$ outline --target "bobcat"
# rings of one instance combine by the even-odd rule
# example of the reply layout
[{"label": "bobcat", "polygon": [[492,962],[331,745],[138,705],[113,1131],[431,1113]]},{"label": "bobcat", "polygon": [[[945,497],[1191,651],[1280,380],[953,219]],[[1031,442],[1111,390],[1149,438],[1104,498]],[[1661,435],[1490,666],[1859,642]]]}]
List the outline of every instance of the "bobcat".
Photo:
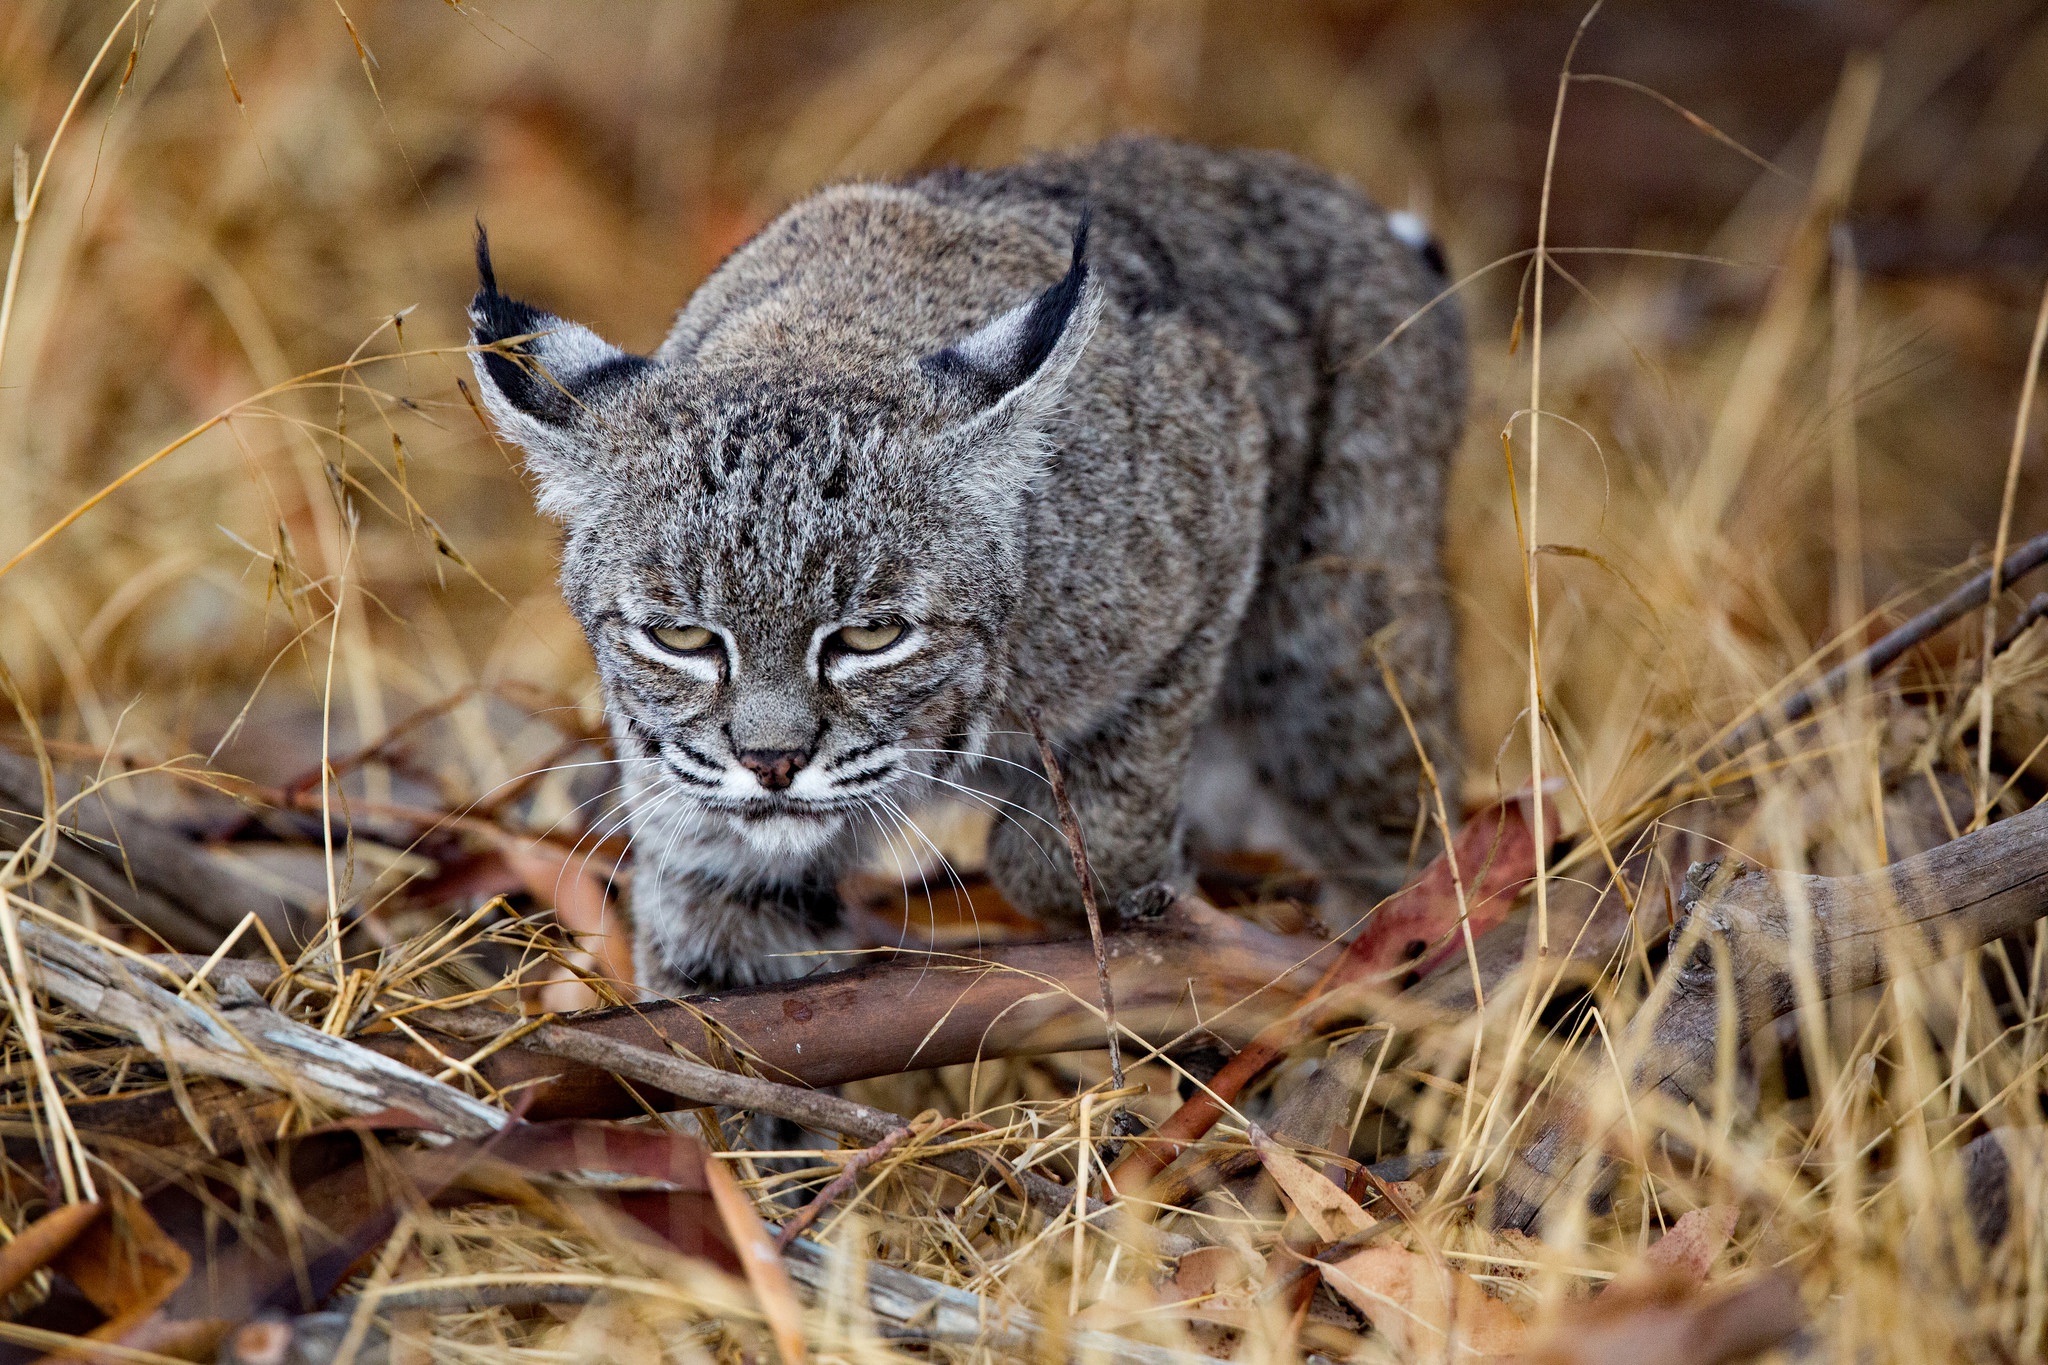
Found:
[{"label": "bobcat", "polygon": [[1351,188],[1287,156],[1122,139],[1008,168],[830,187],[794,205],[722,264],[689,301],[655,355],[643,358],[499,292],[479,228],[480,289],[471,306],[476,378],[496,426],[525,452],[541,509],[565,525],[561,585],[596,654],[639,856],[631,900],[640,986],[661,995],[802,974],[841,938],[836,880],[917,804],[968,793],[1000,810],[987,855],[996,886],[1025,912],[1071,924],[1080,900],[1028,722],[1037,717],[1057,751],[1105,904],[1129,909],[1190,879],[1188,841],[1275,843],[1318,868],[1338,905],[1355,911],[1398,882],[1419,836],[1422,760],[1379,670],[1389,668],[1439,774],[1454,772],[1453,632],[1439,559],[1446,464],[1461,428],[1466,385],[1459,323],[1447,307],[1408,320],[1444,287],[1436,248]]}]

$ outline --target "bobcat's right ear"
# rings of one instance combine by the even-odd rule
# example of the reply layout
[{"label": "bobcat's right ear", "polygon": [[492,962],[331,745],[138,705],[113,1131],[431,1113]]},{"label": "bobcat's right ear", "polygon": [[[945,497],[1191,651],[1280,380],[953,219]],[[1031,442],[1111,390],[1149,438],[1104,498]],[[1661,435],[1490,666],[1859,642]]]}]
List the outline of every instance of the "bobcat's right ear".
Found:
[{"label": "bobcat's right ear", "polygon": [[977,425],[1010,412],[1032,417],[1053,404],[1092,332],[1100,312],[1101,296],[1086,259],[1091,213],[1084,208],[1074,234],[1070,267],[1064,277],[1032,299],[999,316],[965,338],[921,358],[921,369],[936,386],[975,409]]},{"label": "bobcat's right ear", "polygon": [[608,344],[593,332],[498,292],[486,233],[479,222],[475,241],[480,286],[470,305],[474,369],[484,403],[503,436],[523,448],[538,481],[537,498],[542,511],[562,518],[582,506],[592,453],[588,440],[589,404],[606,390],[647,370],[653,362]]}]

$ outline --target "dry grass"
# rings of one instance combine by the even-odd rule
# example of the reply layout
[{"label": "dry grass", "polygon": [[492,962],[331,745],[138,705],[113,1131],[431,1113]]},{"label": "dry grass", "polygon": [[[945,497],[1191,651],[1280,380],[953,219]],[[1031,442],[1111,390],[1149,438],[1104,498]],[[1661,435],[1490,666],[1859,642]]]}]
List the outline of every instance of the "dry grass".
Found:
[{"label": "dry grass", "polygon": [[[1988,241],[2016,203],[2048,120],[2023,97],[2048,21],[2028,6],[1936,7],[1777,123],[1766,172],[1631,91],[1575,84],[1557,142],[1557,216],[1534,224],[1548,95],[1575,14],[1422,3],[1351,10],[1099,0],[995,0],[942,6],[377,4],[139,5],[53,0],[0,11],[0,100],[35,194],[0,346],[0,660],[53,755],[123,770],[217,770],[214,782],[115,779],[110,796],[217,833],[240,815],[212,789],[271,798],[309,772],[311,805],[343,808],[352,836],[323,849],[317,821],[235,849],[387,957],[367,991],[482,989],[551,949],[501,917],[490,941],[422,973],[412,935],[493,902],[432,874],[476,849],[477,828],[427,834],[413,813],[470,811],[537,766],[593,759],[589,658],[551,583],[551,534],[457,385],[470,217],[488,219],[508,283],[643,349],[696,278],[778,205],[829,176],[896,172],[944,156],[986,161],[1131,126],[1290,146],[1357,178],[1386,202],[1430,204],[1464,267],[1507,258],[1465,291],[1478,385],[1453,508],[1452,565],[1462,601],[1466,788],[1477,797],[1555,776],[1573,853],[1529,910],[1541,921],[1627,851],[1678,827],[1761,864],[1830,873],[1865,869],[2038,799],[2048,718],[2048,651],[2035,632],[1985,670],[1977,625],[1946,634],[1887,685],[1828,709],[1793,748],[1681,784],[1717,733],[1882,624],[1901,585],[2048,522],[2018,404],[2035,289],[1959,272],[1864,275],[1829,234],[1842,204],[1903,199],[1920,173],[1931,220]],[[2026,1186],[2020,1245],[1987,1264],[1951,1229],[1960,1146],[1992,1125],[2041,1129],[2048,968],[2039,937],[1924,969],[1881,991],[1807,1010],[1754,1101],[1678,1115],[1622,1093],[1617,1041],[1649,982],[1639,940],[1547,1012],[1558,983],[1530,969],[1463,1021],[1395,1028],[1357,1125],[1356,1155],[1449,1148],[1403,1241],[1453,1257],[1530,1320],[1545,1321],[1621,1270],[1683,1210],[1732,1203],[1741,1219],[1714,1278],[1789,1268],[1835,1359],[2028,1359],[2048,1350],[2048,1184]],[[737,1282],[599,1234],[500,1208],[409,1215],[383,1263],[402,1278],[609,1275],[612,1290],[585,1309],[404,1320],[436,1359],[734,1359],[766,1349],[755,1301]],[[1015,1307],[1186,1345],[1190,1312],[1119,1229],[1018,1222],[1007,1204],[935,1183],[908,1143],[821,1225],[823,1239]],[[1019,1159],[1068,1176],[1107,1107],[1101,1059],[1071,1056],[863,1083],[859,1097],[906,1115],[934,1108],[1002,1129]],[[1470,1220],[1548,1092],[1603,1075],[1622,1167],[1611,1210],[1563,1213],[1539,1243],[1499,1240]],[[76,1017],[41,1015],[56,1073],[38,1078],[23,1014],[5,1040],[14,1112],[124,1084],[132,1062]],[[1614,225],[1600,144],[1632,120],[1670,120],[1701,190],[1651,204],[1623,236],[1574,237]],[[491,828],[595,844],[606,834],[599,782],[565,766],[486,809]],[[1385,1341],[1224,1296],[1209,1306],[1244,1330],[1239,1360],[1389,1352]],[[1283,1231],[1282,1209],[1225,1193],[1159,1221],[1264,1255]],[[896,1358],[843,1285],[804,1313],[813,1350],[844,1359]],[[11,916],[37,900],[137,948],[146,942],[19,860],[5,871]],[[730,1130],[712,1135],[763,1202],[832,1167],[764,1161]],[[435,706],[404,742],[326,782],[320,769]],[[1152,1120],[1172,1108],[1172,1071],[1156,1061],[1132,1069]],[[1803,97],[1764,88],[1712,92],[1717,116]],[[1959,124],[1944,91],[1974,70],[1991,93]],[[316,1025],[354,1010],[310,984],[296,1007]],[[43,1197],[33,1180],[0,1188],[10,1229]],[[1546,35],[1541,59],[1486,43],[1489,29]],[[1656,24],[1621,11],[1600,17],[1589,38]],[[43,542],[40,535],[141,465],[149,467]],[[1533,230],[1563,253],[1528,272]],[[1655,912],[1663,869],[1629,887]],[[543,912],[530,876],[513,909]]]}]

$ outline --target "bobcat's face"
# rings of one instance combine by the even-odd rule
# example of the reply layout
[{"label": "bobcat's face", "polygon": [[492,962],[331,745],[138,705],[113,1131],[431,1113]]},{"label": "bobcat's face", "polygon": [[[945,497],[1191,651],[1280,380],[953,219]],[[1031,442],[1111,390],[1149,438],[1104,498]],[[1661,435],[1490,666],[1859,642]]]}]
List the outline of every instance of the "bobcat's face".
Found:
[{"label": "bobcat's face", "polygon": [[741,437],[685,383],[653,386],[641,399],[693,417],[677,424],[655,460],[637,460],[613,502],[587,505],[570,518],[562,582],[594,648],[620,748],[671,815],[695,827],[722,826],[763,851],[807,852],[851,822],[925,795],[985,739],[1001,647],[1018,584],[1013,507],[940,474],[944,456],[929,439],[827,422],[812,432],[768,422],[763,434]]},{"label": "bobcat's face", "polygon": [[1067,280],[958,343],[924,355],[746,357],[659,364],[614,350],[589,333],[498,295],[479,242],[485,288],[471,307],[478,344],[476,374],[499,429],[526,448],[543,506],[566,524],[561,584],[595,651],[614,732],[638,800],[641,837],[734,836],[759,854],[805,854],[856,821],[888,822],[898,804],[940,794],[953,771],[984,745],[1003,686],[1003,641],[1021,591],[1020,535],[1024,495],[1043,463],[1042,424],[1092,325],[1096,306],[1077,256]]}]

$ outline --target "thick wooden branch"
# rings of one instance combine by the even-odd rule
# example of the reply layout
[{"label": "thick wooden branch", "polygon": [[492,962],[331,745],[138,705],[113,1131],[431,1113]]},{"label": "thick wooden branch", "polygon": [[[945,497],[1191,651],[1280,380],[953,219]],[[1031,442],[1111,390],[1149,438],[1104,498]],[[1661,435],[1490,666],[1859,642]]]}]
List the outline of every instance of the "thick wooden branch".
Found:
[{"label": "thick wooden branch", "polygon": [[[678,1001],[627,1006],[568,1017],[562,1027],[656,1049],[672,1047],[715,1064],[738,1052],[766,1077],[815,1087],[983,1059],[1101,1048],[1105,1044],[1095,952],[1087,940],[998,946],[976,953],[894,953],[852,970]],[[1196,901],[1183,900],[1156,924],[1104,936],[1121,1031],[1152,1045],[1212,1039],[1240,1045],[1288,1007],[1313,982],[1340,945],[1272,934]],[[512,1044],[483,1057],[478,1069],[494,1087],[522,1087],[529,1117],[624,1115],[639,1109],[607,1071]],[[361,1040],[392,1057],[432,1071],[447,1065],[401,1035],[379,1034]],[[434,1014],[426,1011],[407,1020],[450,1057],[465,1058],[482,1044],[434,1030]],[[681,1101],[649,1093],[656,1104]]]},{"label": "thick wooden branch", "polygon": [[[1719,1031],[1730,1027],[1746,1042],[1799,1006],[1794,957],[1803,936],[1811,945],[1811,966],[1820,999],[1847,995],[2023,930],[2048,914],[2048,807],[2038,807],[1873,873],[1837,879],[1750,869],[1725,878],[1716,864],[1698,865],[1687,875],[1690,892],[1671,942],[1693,945],[1676,971],[1664,1008],[1634,1019],[1628,1037],[1642,1052],[1632,1080],[1639,1091],[1660,1091],[1682,1104],[1701,1103],[1713,1090]],[[1577,1159],[1590,1150],[1583,1131],[1584,1096],[1559,1104],[1533,1142],[1515,1160],[1496,1192],[1493,1217],[1497,1226],[1531,1229]],[[1738,1018],[1723,1019],[1717,959],[1728,963]],[[1796,926],[1810,915],[1810,930],[1802,936]]]}]

